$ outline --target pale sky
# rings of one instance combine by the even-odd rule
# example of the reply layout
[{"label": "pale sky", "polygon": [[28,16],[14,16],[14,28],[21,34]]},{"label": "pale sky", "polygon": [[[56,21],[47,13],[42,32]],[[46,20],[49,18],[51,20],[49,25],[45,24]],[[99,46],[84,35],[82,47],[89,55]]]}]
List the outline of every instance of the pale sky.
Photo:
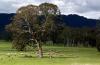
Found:
[{"label": "pale sky", "polygon": [[87,17],[88,18],[92,18],[96,19],[100,18],[100,0],[0,0],[0,13],[15,13],[17,9],[21,7],[22,6],[28,5],[29,4],[38,5],[44,2],[47,2],[52,3],[57,5],[61,11],[61,13],[66,15],[71,14],[76,14]]}]

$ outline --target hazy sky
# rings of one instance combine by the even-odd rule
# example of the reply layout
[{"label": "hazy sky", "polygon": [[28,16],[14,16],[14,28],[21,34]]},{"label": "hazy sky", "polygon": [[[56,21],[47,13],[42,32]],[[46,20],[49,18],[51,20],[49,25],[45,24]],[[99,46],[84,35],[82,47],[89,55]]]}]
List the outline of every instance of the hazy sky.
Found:
[{"label": "hazy sky", "polygon": [[65,15],[72,14],[78,14],[82,16],[84,16],[90,18],[96,18],[96,19],[100,18],[100,0],[0,0],[0,13],[12,13],[16,12],[16,11],[19,7],[24,6],[29,4],[33,4],[38,5],[41,3],[46,2],[54,3],[54,4],[58,5],[58,6],[60,9],[62,13],[63,14],[67,14]]}]

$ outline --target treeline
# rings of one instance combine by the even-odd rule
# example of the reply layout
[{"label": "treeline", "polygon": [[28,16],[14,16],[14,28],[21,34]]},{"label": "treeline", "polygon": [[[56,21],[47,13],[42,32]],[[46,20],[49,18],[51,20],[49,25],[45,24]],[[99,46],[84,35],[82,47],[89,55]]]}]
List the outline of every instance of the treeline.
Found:
[{"label": "treeline", "polygon": [[[70,27],[63,25],[65,26],[59,27],[59,28],[58,32],[53,33],[51,34],[52,36],[47,39],[49,40],[45,42],[47,42],[51,41],[53,45],[60,45],[69,46],[74,47],[72,46],[76,47],[80,46],[87,47],[96,47],[96,32],[95,34],[96,29],[94,28],[82,27],[84,28],[76,28]],[[3,34],[1,35],[0,36],[1,40],[12,41],[12,34],[11,33],[6,31],[5,29],[4,31],[0,32],[0,34]],[[47,38],[42,38],[45,39]]]},{"label": "treeline", "polygon": [[56,44],[63,44],[65,46],[69,46],[74,47],[72,46],[77,47],[81,47],[79,46],[88,47],[96,47],[96,38],[95,29],[89,28],[83,27],[85,28],[75,28],[67,27],[68,26],[64,27],[64,28],[60,34],[56,35],[58,37],[54,39],[53,43]]}]

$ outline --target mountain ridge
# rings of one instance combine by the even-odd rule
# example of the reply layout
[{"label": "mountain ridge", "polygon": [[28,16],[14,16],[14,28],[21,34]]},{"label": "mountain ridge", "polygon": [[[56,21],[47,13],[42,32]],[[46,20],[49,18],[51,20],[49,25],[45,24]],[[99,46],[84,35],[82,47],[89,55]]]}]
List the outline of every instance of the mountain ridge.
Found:
[{"label": "mountain ridge", "polygon": [[[76,14],[71,14],[67,15],[61,15],[57,16],[59,17],[63,20],[61,21],[67,25],[67,26],[72,27],[86,27],[84,26],[89,27],[96,27],[96,21],[99,21],[96,19],[89,19],[83,16],[80,16]],[[7,25],[10,23],[11,23],[11,18],[16,14],[14,13],[0,13],[0,27]]]}]

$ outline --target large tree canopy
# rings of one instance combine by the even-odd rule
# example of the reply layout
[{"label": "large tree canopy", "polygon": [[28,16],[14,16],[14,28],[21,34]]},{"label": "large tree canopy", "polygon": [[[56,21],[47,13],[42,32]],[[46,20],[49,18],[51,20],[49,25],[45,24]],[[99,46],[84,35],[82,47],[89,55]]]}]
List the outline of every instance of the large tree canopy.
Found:
[{"label": "large tree canopy", "polygon": [[7,30],[11,32],[12,32],[13,36],[13,45],[15,49],[16,47],[16,49],[21,51],[25,50],[25,49],[27,45],[34,46],[36,43],[36,47],[38,51],[38,53],[37,51],[39,57],[43,57],[42,46],[41,42],[45,39],[47,40],[47,37],[51,37],[50,35],[56,31],[54,30],[58,30],[57,29],[55,21],[56,23],[56,19],[55,19],[57,15],[60,15],[60,12],[57,6],[53,4],[49,3],[43,3],[38,6],[34,5],[30,5],[22,7],[17,10],[16,14],[13,18],[13,22],[7,26]]}]

